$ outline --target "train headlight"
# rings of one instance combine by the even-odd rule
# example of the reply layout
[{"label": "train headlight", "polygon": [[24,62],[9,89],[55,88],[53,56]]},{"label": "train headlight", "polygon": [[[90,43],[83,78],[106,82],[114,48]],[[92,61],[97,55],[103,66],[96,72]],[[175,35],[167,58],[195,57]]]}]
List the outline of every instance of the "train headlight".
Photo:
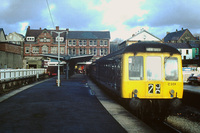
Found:
[{"label": "train headlight", "polygon": [[172,98],[173,97],[175,92],[174,90],[170,90],[170,94]]},{"label": "train headlight", "polygon": [[138,90],[136,88],[134,91],[133,89],[132,95],[133,97],[137,97]]}]

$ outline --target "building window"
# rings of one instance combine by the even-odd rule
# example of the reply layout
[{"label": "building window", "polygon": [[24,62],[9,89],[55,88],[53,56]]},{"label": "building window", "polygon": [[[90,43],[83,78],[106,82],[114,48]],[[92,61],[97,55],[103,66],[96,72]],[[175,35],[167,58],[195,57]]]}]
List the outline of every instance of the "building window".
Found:
[{"label": "building window", "polygon": [[90,40],[89,43],[90,46],[93,46],[93,40]]},{"label": "building window", "polygon": [[32,53],[39,53],[39,47],[32,47]]},{"label": "building window", "polygon": [[108,41],[106,40],[100,40],[100,46],[107,46],[108,45]]},{"label": "building window", "polygon": [[199,53],[198,52],[197,47],[195,50],[195,54]]},{"label": "building window", "polygon": [[29,53],[30,51],[30,47],[25,47],[25,53]]},{"label": "building window", "polygon": [[44,42],[44,39],[42,38],[41,37],[40,42]]},{"label": "building window", "polygon": [[42,53],[44,54],[48,54],[48,46],[44,45],[42,47]]},{"label": "building window", "polygon": [[29,41],[35,41],[35,37],[26,37],[26,40]]},{"label": "building window", "polygon": [[93,55],[97,55],[97,51],[95,47],[93,50],[93,52],[94,50]]},{"label": "building window", "polygon": [[82,46],[83,45],[82,40],[79,40],[79,46]]},{"label": "building window", "polygon": [[102,47],[100,50],[100,56],[103,56],[104,50]]},{"label": "building window", "polygon": [[100,51],[100,56],[104,56],[108,54],[108,49],[106,48],[101,48]]},{"label": "building window", "polygon": [[83,51],[81,47],[79,50],[79,54],[82,55],[83,53]]},{"label": "building window", "polygon": [[189,54],[189,50],[186,50],[186,54],[188,55]]},{"label": "building window", "polygon": [[100,40],[100,46],[103,46],[103,40]]},{"label": "building window", "polygon": [[93,46],[97,46],[97,41],[95,39],[93,44],[95,45]]},{"label": "building window", "polygon": [[64,54],[65,48],[66,47],[60,47],[60,54]]},{"label": "building window", "polygon": [[57,54],[57,47],[51,47],[51,54]]},{"label": "building window", "polygon": [[104,46],[107,46],[108,45],[108,41],[106,39],[104,42]]},{"label": "building window", "polygon": [[68,51],[68,55],[71,55],[71,48],[69,48]]},{"label": "building window", "polygon": [[86,46],[87,44],[87,40],[84,40],[83,42],[83,46]]},{"label": "building window", "polygon": [[73,46],[76,46],[76,40],[73,40]]},{"label": "building window", "polygon": [[71,46],[72,44],[72,40],[69,40],[68,42],[68,46]]},{"label": "building window", "polygon": [[83,48],[83,54],[86,55],[87,53],[86,48]]},{"label": "building window", "polygon": [[90,48],[89,50],[89,54],[92,55],[97,55],[97,49],[95,48]]},{"label": "building window", "polygon": [[73,48],[72,53],[72,55],[76,55],[76,50],[77,49]]}]

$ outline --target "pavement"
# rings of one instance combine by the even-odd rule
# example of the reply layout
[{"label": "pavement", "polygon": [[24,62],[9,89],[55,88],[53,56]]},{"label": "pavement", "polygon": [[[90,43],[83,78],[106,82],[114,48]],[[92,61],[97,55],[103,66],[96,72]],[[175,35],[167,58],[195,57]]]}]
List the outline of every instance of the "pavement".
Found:
[{"label": "pavement", "polygon": [[[36,83],[28,86],[23,87],[15,91],[10,94],[0,97],[0,133],[120,133],[131,132],[131,129],[128,130],[110,114],[95,95],[95,91],[89,87],[87,81],[86,76],[79,74],[77,74],[72,76],[69,80],[64,79],[64,77],[61,77],[61,86],[59,87],[56,86],[56,77],[42,81]],[[147,132],[151,132],[151,128],[144,128]],[[138,132],[142,132],[139,128]],[[116,116],[121,119],[118,115],[114,115]],[[127,117],[131,120],[133,118]],[[130,128],[132,126],[128,123]],[[139,126],[145,126],[140,124],[139,124]],[[136,123],[138,126],[138,120]],[[106,100],[104,98],[104,103]],[[126,121],[126,118],[123,120]]]}]

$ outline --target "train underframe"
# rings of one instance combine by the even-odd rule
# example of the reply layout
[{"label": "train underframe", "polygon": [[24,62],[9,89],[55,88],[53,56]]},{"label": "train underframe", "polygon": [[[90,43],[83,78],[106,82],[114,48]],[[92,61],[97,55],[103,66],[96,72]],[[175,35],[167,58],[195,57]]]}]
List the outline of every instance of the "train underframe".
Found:
[{"label": "train underframe", "polygon": [[164,119],[170,114],[178,110],[181,105],[181,100],[177,98],[169,99],[140,99],[136,97],[129,100],[129,106],[132,111],[133,111],[136,116],[142,119],[146,119],[150,118],[157,119]]}]

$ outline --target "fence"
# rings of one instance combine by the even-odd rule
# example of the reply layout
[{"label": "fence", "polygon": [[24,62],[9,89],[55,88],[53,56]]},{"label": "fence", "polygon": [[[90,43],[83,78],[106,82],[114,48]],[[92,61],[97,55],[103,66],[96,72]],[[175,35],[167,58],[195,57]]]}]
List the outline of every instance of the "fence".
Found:
[{"label": "fence", "polygon": [[20,79],[31,77],[36,76],[38,76],[46,73],[46,69],[0,69],[0,82],[15,80]]}]

